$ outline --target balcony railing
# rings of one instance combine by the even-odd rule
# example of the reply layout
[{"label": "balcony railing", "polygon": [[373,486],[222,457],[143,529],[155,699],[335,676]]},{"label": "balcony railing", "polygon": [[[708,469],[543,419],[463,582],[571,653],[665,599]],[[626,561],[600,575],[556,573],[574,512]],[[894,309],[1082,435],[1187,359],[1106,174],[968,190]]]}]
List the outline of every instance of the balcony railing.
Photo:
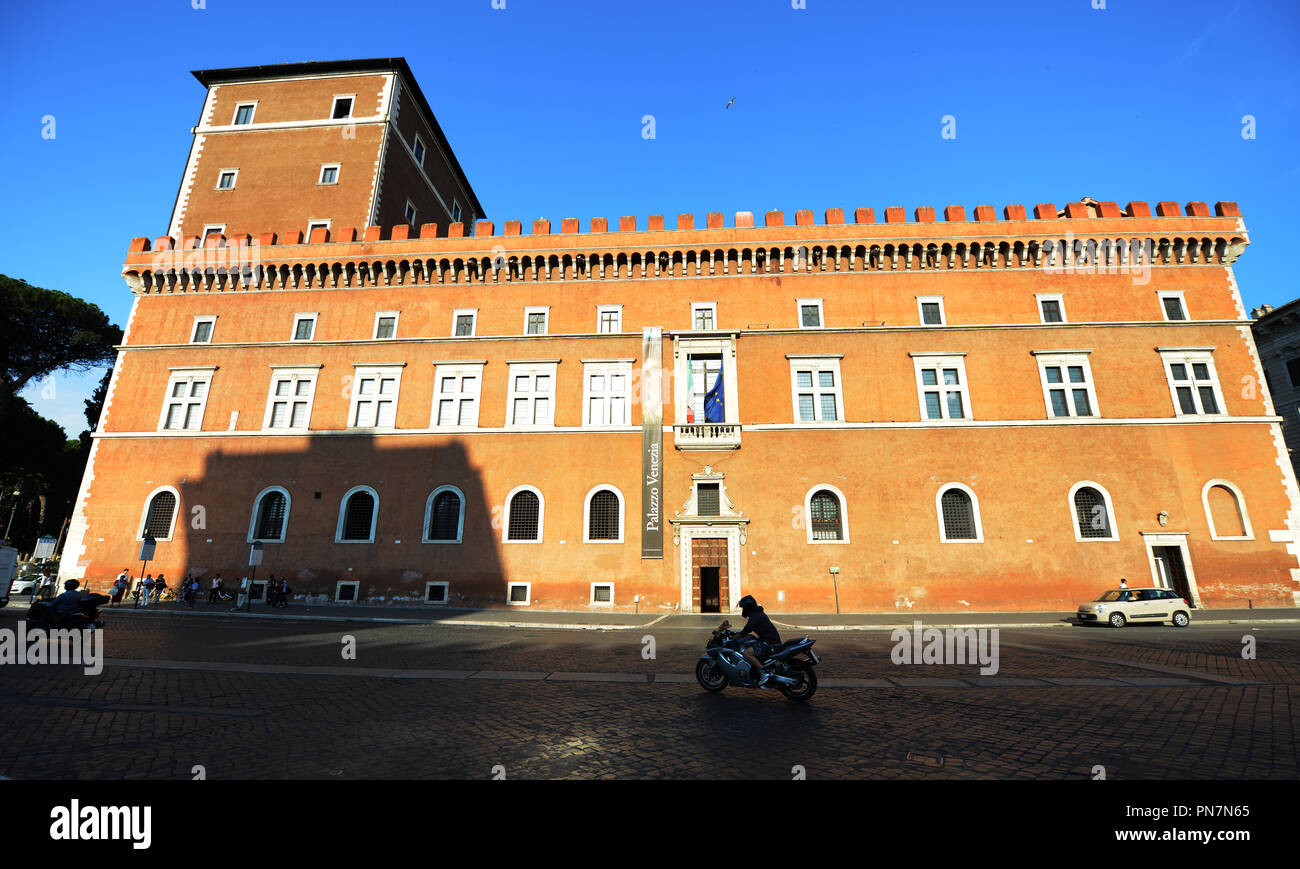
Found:
[{"label": "balcony railing", "polygon": [[693,423],[673,426],[675,447],[680,450],[737,450],[741,444],[741,425],[733,423]]}]

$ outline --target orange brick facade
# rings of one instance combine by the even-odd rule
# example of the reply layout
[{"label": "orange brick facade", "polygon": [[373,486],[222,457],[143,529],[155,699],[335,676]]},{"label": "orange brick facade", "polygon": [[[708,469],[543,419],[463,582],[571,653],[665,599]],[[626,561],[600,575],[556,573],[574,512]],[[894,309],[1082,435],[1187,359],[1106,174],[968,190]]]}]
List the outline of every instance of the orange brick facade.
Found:
[{"label": "orange brick facade", "polygon": [[[1295,605],[1300,498],[1231,269],[1249,240],[1235,205],[1116,203],[992,207],[931,209],[842,212],[740,215],[726,228],[720,214],[637,219],[546,222],[456,224],[423,236],[391,221],[303,244],[274,230],[297,223],[287,180],[283,209],[242,218],[241,234],[200,240],[196,225],[220,217],[192,197],[180,233],[132,242],[123,273],[136,298],[69,538],[63,573],[104,581],[135,560],[146,523],[162,530],[152,571],[242,577],[254,539],[267,540],[262,570],[288,575],[296,591],[334,597],[431,599],[455,605],[663,611],[729,608],[750,593],[774,611],[1067,610],[1120,579],[1172,585],[1203,606]],[[647,523],[662,528],[662,558],[642,534]],[[652,495],[644,479],[649,467],[662,476]]]}]

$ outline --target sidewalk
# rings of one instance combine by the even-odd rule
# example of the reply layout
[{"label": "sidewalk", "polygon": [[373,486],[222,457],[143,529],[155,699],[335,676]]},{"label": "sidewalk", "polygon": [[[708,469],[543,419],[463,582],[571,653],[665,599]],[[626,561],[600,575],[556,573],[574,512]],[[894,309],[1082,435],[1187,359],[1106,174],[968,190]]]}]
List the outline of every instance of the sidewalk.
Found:
[{"label": "sidewalk", "polygon": [[[220,617],[260,619],[425,624],[476,627],[509,627],[572,630],[639,630],[649,628],[711,629],[727,619],[737,628],[744,622],[738,614],[686,614],[675,612],[644,612],[556,611],[520,608],[472,609],[414,605],[316,604],[292,604],[288,607],[272,609],[255,601],[251,611],[234,611],[229,604],[210,605],[199,601],[192,610],[184,603],[168,602],[138,609],[125,605],[104,608],[105,617]],[[891,630],[898,627],[911,628],[916,620],[935,628],[962,627],[1011,628],[1074,627],[1074,612],[987,612],[929,613],[908,611],[884,613],[785,613],[768,611],[774,623],[783,630],[834,631]],[[1260,608],[1252,609],[1194,609],[1191,623],[1300,624],[1300,608]],[[25,602],[10,603],[12,609],[25,609]]]}]

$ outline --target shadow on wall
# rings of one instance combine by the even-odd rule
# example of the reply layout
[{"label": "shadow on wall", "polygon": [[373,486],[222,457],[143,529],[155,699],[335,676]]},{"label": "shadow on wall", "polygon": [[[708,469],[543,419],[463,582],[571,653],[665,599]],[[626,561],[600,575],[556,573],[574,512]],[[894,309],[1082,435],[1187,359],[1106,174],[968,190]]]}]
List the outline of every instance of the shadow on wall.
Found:
[{"label": "shadow on wall", "polygon": [[[463,443],[441,439],[427,446],[393,446],[389,437],[381,449],[371,436],[302,438],[305,451],[267,450],[264,441],[249,438],[246,453],[237,439],[206,458],[203,478],[179,484],[182,503],[175,540],[165,546],[183,546],[185,568],[207,588],[207,578],[219,572],[229,587],[253,571],[248,565],[252,539],[263,542],[263,559],[255,574],[256,580],[287,577],[293,593],[364,602],[445,602],[449,604],[505,604],[507,591],[493,511]],[[194,527],[194,507],[202,507],[203,528]],[[429,583],[445,583],[446,589],[430,588]]]}]

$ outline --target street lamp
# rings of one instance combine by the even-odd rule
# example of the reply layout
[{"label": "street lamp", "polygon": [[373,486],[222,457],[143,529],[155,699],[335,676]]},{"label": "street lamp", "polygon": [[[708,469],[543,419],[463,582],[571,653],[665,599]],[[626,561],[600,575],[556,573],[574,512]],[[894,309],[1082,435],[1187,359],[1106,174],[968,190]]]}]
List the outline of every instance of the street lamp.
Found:
[{"label": "street lamp", "polygon": [[19,497],[21,493],[19,488],[15,488],[13,491],[14,500],[4,536],[4,542],[8,542],[10,533],[19,501]]},{"label": "street lamp", "polygon": [[247,598],[246,611],[251,613],[251,606],[252,592],[255,581],[256,567],[262,563],[263,547],[260,541],[255,540],[252,544],[250,551],[249,564],[252,568],[246,598]]}]

